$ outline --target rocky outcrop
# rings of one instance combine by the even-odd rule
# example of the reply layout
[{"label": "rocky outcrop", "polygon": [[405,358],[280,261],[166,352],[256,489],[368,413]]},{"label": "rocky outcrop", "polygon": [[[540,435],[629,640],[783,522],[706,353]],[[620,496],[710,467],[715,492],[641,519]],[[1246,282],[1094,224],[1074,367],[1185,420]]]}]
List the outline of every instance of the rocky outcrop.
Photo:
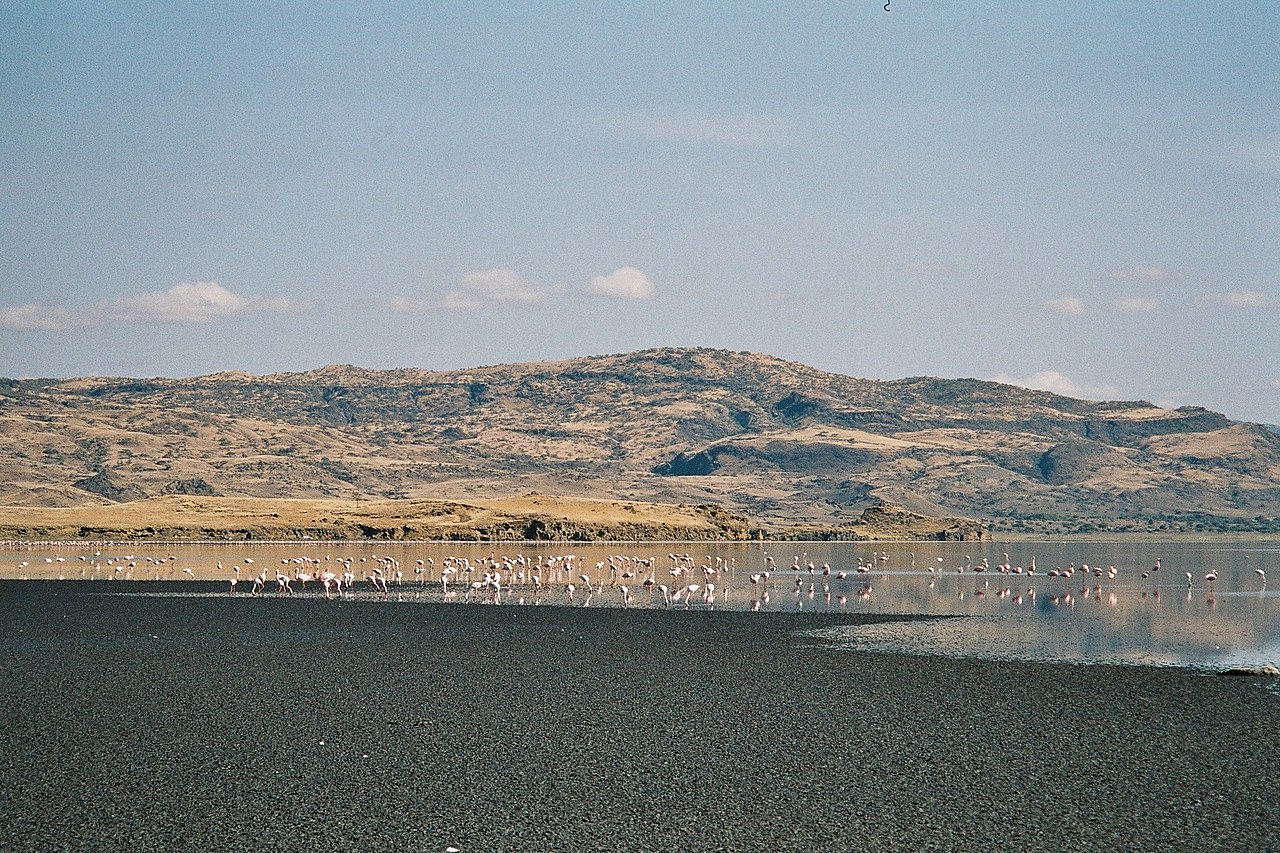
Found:
[{"label": "rocky outcrop", "polygon": [[101,496],[116,502],[136,500],[146,497],[145,492],[135,486],[129,485],[120,486],[102,469],[93,474],[84,478],[73,481],[72,485],[84,491]]},{"label": "rocky outcrop", "polygon": [[161,494],[172,495],[217,496],[217,492],[203,478],[193,478],[189,479],[169,481],[161,490]]}]

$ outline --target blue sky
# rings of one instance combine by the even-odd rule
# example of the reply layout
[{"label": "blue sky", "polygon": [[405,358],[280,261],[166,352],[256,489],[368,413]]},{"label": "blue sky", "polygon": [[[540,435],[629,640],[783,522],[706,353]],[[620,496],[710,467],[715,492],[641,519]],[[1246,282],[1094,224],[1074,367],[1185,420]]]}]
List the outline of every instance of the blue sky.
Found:
[{"label": "blue sky", "polygon": [[1080,396],[1208,406],[1238,418],[1280,423],[1280,13],[1274,3],[935,3],[895,0],[887,14],[878,2],[783,4],[399,4],[6,4],[0,15],[0,376],[190,375],[221,370],[300,371],[328,363],[449,368],[690,344],[763,352],[862,377],[992,377]]}]

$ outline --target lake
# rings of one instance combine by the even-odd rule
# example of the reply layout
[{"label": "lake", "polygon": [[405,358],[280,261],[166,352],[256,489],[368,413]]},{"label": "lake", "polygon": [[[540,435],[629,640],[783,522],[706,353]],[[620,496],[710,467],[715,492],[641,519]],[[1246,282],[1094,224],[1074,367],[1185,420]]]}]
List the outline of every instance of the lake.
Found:
[{"label": "lake", "polygon": [[[602,545],[563,543],[329,543],[11,546],[0,552],[0,577],[81,580],[123,581],[109,592],[149,594],[145,580],[192,580],[192,595],[231,595],[229,579],[239,577],[235,595],[250,600],[254,576],[267,572],[263,596],[282,595],[275,574],[350,574],[356,584],[325,605],[319,583],[292,581],[293,594],[317,598],[320,606],[341,606],[342,598],[384,597],[390,602],[571,606],[915,614],[957,618],[828,629],[822,638],[837,648],[1012,659],[1178,666],[1212,670],[1280,662],[1280,544],[1273,541],[1058,541],[959,543],[618,543]],[[386,595],[372,589],[367,577],[385,578]],[[485,583],[486,574],[502,573],[497,583]]]}]

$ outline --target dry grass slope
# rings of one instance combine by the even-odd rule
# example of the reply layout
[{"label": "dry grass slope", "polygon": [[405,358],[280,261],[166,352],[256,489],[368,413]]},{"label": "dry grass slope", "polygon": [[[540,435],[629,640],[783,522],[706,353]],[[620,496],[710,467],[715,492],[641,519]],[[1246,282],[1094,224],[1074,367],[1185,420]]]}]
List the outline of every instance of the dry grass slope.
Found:
[{"label": "dry grass slope", "polygon": [[10,541],[52,540],[169,541],[196,540],[255,541],[286,540],[352,540],[507,541],[548,540],[577,541],[687,541],[732,540],[805,534],[805,538],[945,538],[979,537],[980,529],[954,520],[944,523],[900,511],[887,522],[884,508],[868,512],[868,525],[776,531],[753,529],[747,519],[712,506],[674,506],[620,501],[562,498],[532,493],[524,495],[462,502],[418,499],[366,501],[165,496],[109,505],[72,507],[0,507],[0,539]]}]

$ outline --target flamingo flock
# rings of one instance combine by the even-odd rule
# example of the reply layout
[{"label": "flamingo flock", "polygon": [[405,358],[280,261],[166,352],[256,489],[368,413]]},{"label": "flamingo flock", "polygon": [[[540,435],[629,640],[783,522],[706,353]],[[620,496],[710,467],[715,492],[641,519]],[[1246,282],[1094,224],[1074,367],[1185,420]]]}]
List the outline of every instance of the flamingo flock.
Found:
[{"label": "flamingo flock", "polygon": [[[639,605],[669,609],[711,609],[729,604],[737,575],[737,558],[706,555],[701,561],[688,553],[668,553],[665,560],[617,553],[593,562],[573,554],[527,556],[520,554],[489,557],[444,556],[438,566],[434,558],[416,559],[410,580],[395,557],[297,557],[280,561],[287,570],[275,569],[274,596],[305,593],[308,582],[318,585],[325,599],[351,597],[358,577],[374,598],[437,586],[444,600],[472,604],[560,604],[584,607],[599,603],[628,608]],[[877,550],[844,569],[810,559],[807,551],[794,555],[788,572],[779,573],[776,558],[764,550],[759,568],[746,574],[749,609],[763,610],[776,596],[789,592],[799,609],[820,596],[828,607],[834,602],[842,607],[851,599],[864,602],[874,599],[873,575],[891,570],[891,554]],[[1080,599],[1093,598],[1113,605],[1119,600],[1112,585],[1122,573],[1115,564],[1068,563],[1041,573],[1034,554],[1023,565],[1004,553],[999,563],[966,555],[952,570],[957,575],[1024,577],[1029,584],[1037,577],[1050,584],[1079,577],[1085,582],[1078,592],[1051,588],[1047,595],[1049,604],[1072,606]],[[957,597],[992,598],[1018,604],[1037,602],[1037,589],[1033,584],[1016,591],[1011,583],[993,585],[988,579],[971,591],[959,590]],[[269,572],[258,571],[250,595],[268,594]],[[943,571],[944,557],[926,567],[931,578]],[[1140,575],[1146,580],[1160,573],[1161,559]],[[1219,575],[1213,569],[1204,576],[1211,593]],[[240,566],[235,566],[229,583],[234,595]],[[1264,570],[1254,569],[1263,589],[1267,584]],[[917,563],[914,552],[908,555],[912,573]]]},{"label": "flamingo flock", "polygon": [[[752,611],[766,608],[776,597],[791,598],[801,610],[820,596],[826,605],[873,601],[878,573],[919,574],[916,553],[906,554],[908,566],[899,569],[889,551],[874,550],[840,566],[811,557],[806,550],[793,555],[788,569],[780,571],[776,557],[761,549],[758,564],[742,570],[746,583],[739,582],[737,558],[672,552],[663,557],[617,553],[593,560],[570,553],[555,555],[509,555],[425,557],[414,560],[408,573],[398,558],[386,555],[344,556],[296,555],[270,565],[259,564],[251,557],[215,564],[230,596],[281,597],[315,595],[328,600],[352,598],[361,590],[377,600],[437,590],[445,601],[473,604],[560,604],[585,607],[600,604],[625,608],[714,609],[743,598]],[[1114,564],[1071,562],[1042,571],[1034,554],[1018,561],[1005,551],[1000,560],[965,555],[948,569],[944,556],[924,563],[929,590],[941,574],[974,575],[976,587],[957,590],[956,597],[992,598],[1017,604],[1037,602],[1037,583],[1050,604],[1072,605],[1086,597],[1115,604],[1121,569]],[[197,572],[190,566],[179,566],[177,556],[105,556],[99,551],[79,557],[82,577],[100,579],[151,580],[197,579]],[[1162,559],[1145,568],[1123,570],[1129,577],[1151,582],[1149,588],[1133,582],[1126,588],[1159,597]],[[1202,576],[1212,604],[1220,574],[1214,567]],[[1259,593],[1266,591],[1267,577],[1263,568],[1253,568]],[[45,565],[66,564],[66,556],[43,557]],[[1188,592],[1196,586],[1196,575],[1184,572]],[[1082,584],[1078,592],[1060,585],[1078,578]]]}]

